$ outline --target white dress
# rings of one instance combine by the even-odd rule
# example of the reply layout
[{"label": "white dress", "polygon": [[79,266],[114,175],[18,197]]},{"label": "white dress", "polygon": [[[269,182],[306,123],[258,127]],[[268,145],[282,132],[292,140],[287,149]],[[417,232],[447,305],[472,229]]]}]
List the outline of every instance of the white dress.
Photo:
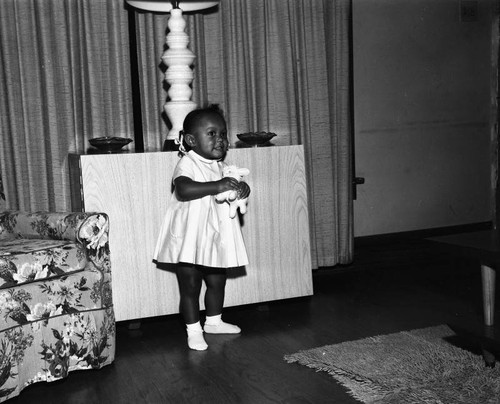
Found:
[{"label": "white dress", "polygon": [[[224,268],[243,266],[248,264],[248,259],[242,235],[238,215],[232,220],[229,215],[229,206],[226,202],[217,203],[214,194],[190,201],[179,201],[173,192],[159,235],[154,255],[155,261],[163,263],[189,263],[211,267]],[[204,158],[193,151],[189,151],[186,155],[181,158],[174,171],[173,180],[180,176],[186,176],[198,182],[216,181],[222,179],[221,170],[224,163]]]}]

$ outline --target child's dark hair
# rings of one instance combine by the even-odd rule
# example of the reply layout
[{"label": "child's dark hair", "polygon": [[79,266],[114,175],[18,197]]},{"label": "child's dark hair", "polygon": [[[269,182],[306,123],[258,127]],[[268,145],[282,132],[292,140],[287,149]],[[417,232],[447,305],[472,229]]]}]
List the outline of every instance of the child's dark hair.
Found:
[{"label": "child's dark hair", "polygon": [[186,152],[190,150],[190,148],[185,141],[184,136],[187,133],[191,133],[197,128],[199,118],[206,114],[213,113],[217,114],[223,119],[225,119],[222,110],[218,104],[210,104],[209,106],[201,108],[196,109],[187,114],[184,120],[183,125],[183,129],[179,135],[179,140],[182,141],[182,144]]}]

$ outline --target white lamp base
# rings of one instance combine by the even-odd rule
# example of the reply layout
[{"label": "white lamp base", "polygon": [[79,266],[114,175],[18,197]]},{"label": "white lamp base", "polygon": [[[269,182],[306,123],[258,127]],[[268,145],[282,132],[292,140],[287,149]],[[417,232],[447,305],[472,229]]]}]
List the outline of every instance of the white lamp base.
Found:
[{"label": "white lamp base", "polygon": [[164,106],[164,110],[172,125],[167,135],[167,140],[177,140],[186,115],[198,106],[191,100],[192,92],[191,86],[194,76],[191,67],[195,59],[194,53],[188,49],[189,37],[185,32],[186,22],[183,16],[182,8],[187,11],[194,11],[213,7],[218,4],[219,0],[212,1],[202,0],[195,1],[189,0],[182,0],[178,2],[180,8],[173,8],[172,2],[164,0],[127,0],[127,3],[134,7],[145,10],[157,12],[170,12],[171,16],[168,21],[169,32],[166,37],[167,48],[162,57],[162,61],[167,67],[165,74],[165,80],[169,86],[168,93],[168,100]]},{"label": "white lamp base", "polygon": [[196,104],[191,100],[192,90],[190,86],[194,77],[191,67],[195,59],[194,53],[187,48],[189,41],[189,37],[184,31],[186,24],[181,9],[171,9],[171,16],[168,21],[169,32],[166,37],[166,42],[168,46],[162,57],[163,62],[167,67],[165,74],[165,81],[169,84],[168,95],[169,100],[164,104],[164,109],[173,127],[168,132],[167,139],[173,140],[179,138],[179,131],[182,130],[183,121],[187,114],[196,108]]}]

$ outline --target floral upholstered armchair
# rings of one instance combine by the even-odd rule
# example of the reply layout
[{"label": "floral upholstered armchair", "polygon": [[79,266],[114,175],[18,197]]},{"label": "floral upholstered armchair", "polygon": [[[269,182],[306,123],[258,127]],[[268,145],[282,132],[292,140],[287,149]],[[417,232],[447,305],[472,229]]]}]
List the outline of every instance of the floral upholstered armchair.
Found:
[{"label": "floral upholstered armchair", "polygon": [[0,214],[0,402],[16,396],[28,385],[42,381],[53,381],[66,377],[71,370],[98,369],[113,362],[115,354],[115,325],[112,298],[108,237],[108,216],[102,213],[56,213],[7,211]]}]

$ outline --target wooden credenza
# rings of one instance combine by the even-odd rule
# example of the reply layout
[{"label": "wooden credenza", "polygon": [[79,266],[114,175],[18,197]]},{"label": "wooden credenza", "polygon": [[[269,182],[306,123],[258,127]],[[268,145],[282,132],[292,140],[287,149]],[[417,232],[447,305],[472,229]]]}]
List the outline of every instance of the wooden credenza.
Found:
[{"label": "wooden credenza", "polygon": [[[177,152],[140,153],[69,155],[73,210],[106,212],[110,219],[110,253],[112,269],[112,284],[116,321],[122,321],[178,313],[179,295],[175,273],[158,267],[151,262],[160,226],[171,197],[171,177],[178,158]],[[302,146],[275,146],[260,148],[230,149],[226,161],[250,169],[250,174],[246,179],[251,188],[247,213],[243,216],[242,229],[250,263],[244,270],[233,273],[227,281],[225,307],[304,296],[313,295],[305,166]]]}]

